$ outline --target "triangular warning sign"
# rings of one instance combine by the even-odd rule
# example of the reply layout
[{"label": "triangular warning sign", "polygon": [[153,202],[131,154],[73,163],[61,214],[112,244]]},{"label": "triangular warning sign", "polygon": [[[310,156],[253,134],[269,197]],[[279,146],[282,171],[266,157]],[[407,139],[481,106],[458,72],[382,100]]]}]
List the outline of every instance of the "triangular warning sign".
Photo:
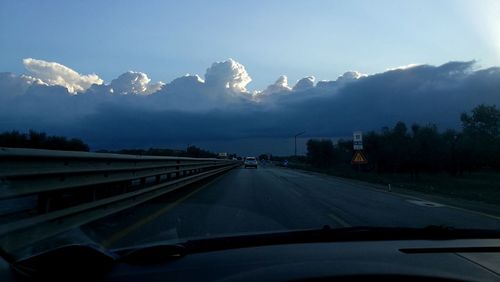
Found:
[{"label": "triangular warning sign", "polygon": [[355,151],[355,153],[351,161],[352,164],[366,164],[367,162],[367,160],[361,151]]}]

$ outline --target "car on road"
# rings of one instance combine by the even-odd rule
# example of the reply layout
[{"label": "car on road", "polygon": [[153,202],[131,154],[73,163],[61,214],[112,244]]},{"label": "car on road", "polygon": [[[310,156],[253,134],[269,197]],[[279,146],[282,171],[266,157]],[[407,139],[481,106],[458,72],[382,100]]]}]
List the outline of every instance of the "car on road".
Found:
[{"label": "car on road", "polygon": [[258,167],[258,163],[255,157],[246,157],[244,162],[244,166],[245,168],[250,167],[258,168],[256,167]]}]

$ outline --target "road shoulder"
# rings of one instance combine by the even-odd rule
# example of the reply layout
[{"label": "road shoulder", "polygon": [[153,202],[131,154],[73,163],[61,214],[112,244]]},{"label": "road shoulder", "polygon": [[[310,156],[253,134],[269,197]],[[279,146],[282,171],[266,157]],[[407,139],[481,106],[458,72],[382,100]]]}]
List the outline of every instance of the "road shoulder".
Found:
[{"label": "road shoulder", "polygon": [[389,185],[384,185],[376,184],[359,180],[344,178],[327,174],[294,168],[279,168],[281,169],[298,171],[305,174],[312,175],[325,179],[329,179],[334,181],[338,181],[359,187],[373,189],[382,192],[400,195],[403,197],[408,197],[443,204],[450,207],[481,214],[498,219],[500,220],[500,207],[493,204],[476,201],[467,200],[459,198],[446,197],[446,196],[420,192],[395,186],[391,186],[391,190],[389,192]]}]

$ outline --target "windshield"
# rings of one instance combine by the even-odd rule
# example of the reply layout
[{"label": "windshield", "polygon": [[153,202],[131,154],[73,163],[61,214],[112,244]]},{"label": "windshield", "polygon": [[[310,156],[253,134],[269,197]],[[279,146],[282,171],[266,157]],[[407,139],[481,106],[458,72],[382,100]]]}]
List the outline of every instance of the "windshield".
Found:
[{"label": "windshield", "polygon": [[423,228],[432,225],[467,229],[500,230],[500,60],[500,4],[496,1],[287,1],[285,6],[281,1],[147,1],[138,6],[136,1],[6,1],[0,1],[0,222],[0,253],[19,259],[70,244],[92,244],[108,250],[165,242],[179,242],[190,239],[328,228],[369,227]]}]

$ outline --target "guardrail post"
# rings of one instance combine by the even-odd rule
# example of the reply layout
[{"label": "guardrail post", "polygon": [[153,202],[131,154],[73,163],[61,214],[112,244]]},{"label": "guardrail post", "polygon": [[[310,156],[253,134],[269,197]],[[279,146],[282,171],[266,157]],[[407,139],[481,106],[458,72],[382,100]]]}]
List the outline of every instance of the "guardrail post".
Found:
[{"label": "guardrail post", "polygon": [[38,194],[37,205],[37,209],[39,213],[47,213],[50,209],[51,208],[52,200],[50,196],[46,194],[40,194],[39,196]]},{"label": "guardrail post", "polygon": [[[180,171],[180,166],[178,165],[176,167],[177,172],[176,173],[176,178],[179,178],[180,177],[180,173],[179,169]],[[176,160],[176,164],[181,164],[180,163],[180,160]]]}]

